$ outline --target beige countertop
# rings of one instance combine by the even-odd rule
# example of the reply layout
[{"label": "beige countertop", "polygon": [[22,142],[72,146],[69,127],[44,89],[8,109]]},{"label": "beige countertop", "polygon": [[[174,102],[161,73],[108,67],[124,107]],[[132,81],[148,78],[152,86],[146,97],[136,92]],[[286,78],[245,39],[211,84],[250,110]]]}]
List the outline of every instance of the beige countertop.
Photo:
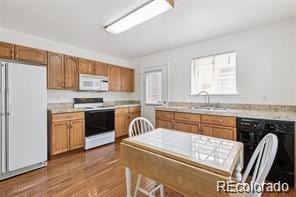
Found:
[{"label": "beige countertop", "polygon": [[182,112],[200,114],[216,115],[223,116],[229,116],[238,117],[249,118],[268,119],[275,120],[292,121],[296,122],[296,112],[286,111],[280,111],[256,110],[236,109],[221,110],[217,111],[216,110],[212,111],[196,109],[192,109],[188,107],[184,107],[166,106],[161,106],[163,107],[158,107],[155,109],[165,111]]},{"label": "beige countertop", "polygon": [[[64,113],[79,112],[83,112],[86,110],[84,109],[78,108],[74,108],[72,107],[74,106],[66,104],[68,105],[60,105],[56,107],[55,106],[49,107],[48,108],[49,111],[54,114],[59,113]],[[117,108],[134,107],[140,106],[140,104],[120,104],[118,105],[114,105],[115,109]]]}]

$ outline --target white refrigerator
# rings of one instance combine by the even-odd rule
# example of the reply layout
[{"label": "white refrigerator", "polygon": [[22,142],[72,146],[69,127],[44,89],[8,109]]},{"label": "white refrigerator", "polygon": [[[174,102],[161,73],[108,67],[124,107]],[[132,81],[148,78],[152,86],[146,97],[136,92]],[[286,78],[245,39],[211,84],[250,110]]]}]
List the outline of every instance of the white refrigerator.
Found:
[{"label": "white refrigerator", "polygon": [[0,137],[0,180],[7,178],[45,166],[47,159],[47,108],[46,67],[7,62],[0,61],[1,65],[0,76],[1,76],[0,105],[1,119],[0,124],[1,128]]}]

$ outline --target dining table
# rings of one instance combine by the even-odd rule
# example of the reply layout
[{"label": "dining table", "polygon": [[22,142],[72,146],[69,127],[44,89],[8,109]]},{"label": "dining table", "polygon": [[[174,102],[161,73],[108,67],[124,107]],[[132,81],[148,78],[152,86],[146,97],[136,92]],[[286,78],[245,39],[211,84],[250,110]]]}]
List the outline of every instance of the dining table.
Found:
[{"label": "dining table", "polygon": [[168,129],[159,128],[154,130],[132,137],[121,140],[121,161],[125,168],[127,197],[132,197],[132,173],[140,174],[154,181],[182,194],[187,197],[204,196],[230,196],[234,194],[217,190],[217,183],[223,181],[240,181],[242,177],[241,173],[243,166],[243,144],[240,142],[190,133]]}]

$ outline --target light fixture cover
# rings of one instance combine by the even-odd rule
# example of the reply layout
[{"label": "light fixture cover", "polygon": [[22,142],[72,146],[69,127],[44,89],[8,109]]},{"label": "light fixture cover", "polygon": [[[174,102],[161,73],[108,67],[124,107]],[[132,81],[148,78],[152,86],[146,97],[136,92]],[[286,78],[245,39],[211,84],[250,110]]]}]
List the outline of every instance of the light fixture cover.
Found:
[{"label": "light fixture cover", "polygon": [[123,17],[111,24],[105,27],[105,29],[109,32],[113,34],[118,34],[123,32],[135,26],[163,13],[173,8],[174,6],[174,0],[153,0],[137,9]]}]

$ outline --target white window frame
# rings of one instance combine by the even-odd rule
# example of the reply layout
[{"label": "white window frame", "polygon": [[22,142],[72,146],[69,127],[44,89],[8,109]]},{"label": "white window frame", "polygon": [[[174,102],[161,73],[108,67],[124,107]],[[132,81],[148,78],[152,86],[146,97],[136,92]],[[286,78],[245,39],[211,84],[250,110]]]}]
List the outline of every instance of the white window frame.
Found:
[{"label": "white window frame", "polygon": [[[228,51],[226,52],[218,53],[210,55],[203,56],[197,57],[191,59],[191,63],[190,68],[191,66],[190,72],[190,96],[195,96],[199,95],[196,93],[192,93],[192,80],[193,66],[192,61],[196,60],[197,59],[205,58],[220,55],[230,53],[236,53],[236,57],[235,64],[236,68],[235,79],[235,92],[231,93],[209,93],[209,95],[216,96],[237,96],[239,95],[238,88],[237,71],[237,53],[236,51]],[[202,91],[201,89],[200,91]]]},{"label": "white window frame", "polygon": [[[168,79],[168,75],[169,63],[163,63],[165,64],[160,64],[156,66],[147,66],[141,69],[141,105],[144,106],[163,106],[168,104],[168,83],[169,83]],[[147,104],[146,101],[146,80],[145,73],[147,72],[158,71],[156,70],[162,71],[162,104]]]},{"label": "white window frame", "polygon": [[[163,80],[162,71],[161,69],[157,69],[153,70],[150,70],[145,72],[145,103],[147,105],[158,106],[163,105],[164,101],[164,97],[163,99],[164,96],[162,90],[163,92],[163,82],[164,84]],[[148,73],[152,73],[154,72],[161,72],[161,97],[160,103],[148,103],[147,100],[147,78],[146,80],[147,75],[146,74]]]}]

